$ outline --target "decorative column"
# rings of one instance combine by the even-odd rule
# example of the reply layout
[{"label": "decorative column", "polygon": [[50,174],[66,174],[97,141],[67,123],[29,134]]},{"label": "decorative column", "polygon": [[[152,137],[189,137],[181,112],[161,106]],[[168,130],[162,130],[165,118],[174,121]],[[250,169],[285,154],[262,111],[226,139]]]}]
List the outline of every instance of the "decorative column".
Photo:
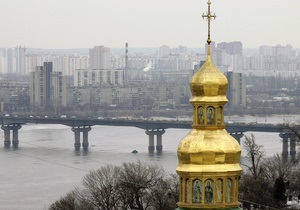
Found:
[{"label": "decorative column", "polygon": [[237,132],[235,133],[230,133],[231,136],[235,138],[238,142],[240,145],[240,139],[245,135],[241,132]]},{"label": "decorative column", "polygon": [[293,161],[295,160],[296,152],[296,137],[295,135],[291,135],[290,142],[290,152],[291,160]]},{"label": "decorative column", "polygon": [[162,142],[162,136],[165,132],[165,131],[164,129],[160,129],[156,131],[157,138],[156,149],[157,152],[162,152],[163,147]]},{"label": "decorative column", "polygon": [[282,156],[285,161],[287,160],[288,156],[288,139],[290,136],[290,134],[286,133],[280,133],[279,135],[282,139]]}]

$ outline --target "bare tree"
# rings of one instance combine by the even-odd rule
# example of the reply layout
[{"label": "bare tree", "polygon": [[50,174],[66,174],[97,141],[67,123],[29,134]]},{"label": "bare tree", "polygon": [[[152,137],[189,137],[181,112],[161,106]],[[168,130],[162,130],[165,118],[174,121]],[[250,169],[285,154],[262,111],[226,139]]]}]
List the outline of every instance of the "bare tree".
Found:
[{"label": "bare tree", "polygon": [[275,200],[274,202],[279,206],[285,206],[286,204],[286,191],[287,187],[286,186],[289,182],[289,181],[293,166],[295,165],[293,161],[288,161],[284,159],[281,155],[277,154],[273,156],[265,159],[264,158],[263,165],[262,163],[264,169],[263,174],[265,178],[265,179],[269,180],[270,183],[273,188],[273,197]]},{"label": "bare tree", "polygon": [[105,166],[97,170],[93,170],[86,175],[83,179],[83,188],[78,188],[68,195],[51,205],[50,210],[93,210],[97,209],[102,210],[115,210],[119,209],[128,210],[132,209],[143,210],[174,210],[177,206],[179,191],[179,180],[178,176],[174,175],[167,176],[162,168],[155,165],[147,165],[139,161],[135,163],[123,163],[122,166]]},{"label": "bare tree", "polygon": [[169,175],[168,181],[169,185],[168,190],[169,195],[172,197],[174,203],[177,203],[179,200],[179,192],[180,188],[179,190],[180,185],[179,181],[179,177],[177,173],[173,173]]},{"label": "bare tree", "polygon": [[51,205],[49,208],[49,210],[94,210],[94,207],[88,202],[85,199],[83,200],[78,197],[78,189],[75,189],[68,193],[67,193],[65,197],[62,197]]},{"label": "bare tree", "polygon": [[83,178],[83,185],[84,187],[79,194],[81,200],[84,200],[90,203],[97,209],[105,210],[109,210],[118,209],[119,205],[118,192],[117,183],[120,171],[120,167],[108,165],[101,168],[97,170],[93,170]]},{"label": "bare tree", "polygon": [[256,144],[254,135],[252,133],[250,137],[245,135],[244,147],[247,153],[246,157],[247,159],[250,163],[249,165],[245,164],[244,165],[251,173],[255,179],[260,175],[262,171],[261,162],[264,155],[264,150],[263,152],[262,147],[264,146]]},{"label": "bare tree", "polygon": [[252,203],[260,204],[266,206],[277,207],[275,203],[276,203],[273,197],[273,187],[271,182],[263,177],[264,176],[259,176],[255,178],[254,177],[251,173],[243,173],[240,180],[239,185],[239,199],[243,201],[243,204]]},{"label": "bare tree", "polygon": [[120,196],[123,202],[123,206],[127,207],[130,209],[136,209],[141,210],[150,209],[151,206],[153,206],[153,201],[151,198],[151,192],[155,187],[158,183],[160,179],[163,179],[164,173],[163,169],[155,165],[147,165],[143,163],[139,161],[136,163],[122,163],[122,169],[120,172],[119,182],[118,187],[120,191],[121,195]]},{"label": "bare tree", "polygon": [[177,174],[171,174],[171,175],[164,179],[159,179],[158,182],[154,188],[151,193],[151,197],[153,200],[154,209],[157,210],[172,210],[176,209],[177,205],[176,204],[179,200],[179,178]]},{"label": "bare tree", "polygon": [[300,166],[298,165],[292,169],[289,177],[288,184],[288,192],[290,195],[299,196],[300,194]]},{"label": "bare tree", "polygon": [[75,209],[76,205],[76,200],[74,192],[73,191],[69,193],[64,197],[62,197],[57,201],[50,206],[49,210],[64,210]]},{"label": "bare tree", "polygon": [[244,201],[251,202],[268,206],[274,206],[273,189],[272,183],[263,175],[264,170],[263,164],[263,160],[264,152],[261,145],[256,144],[254,135],[252,133],[251,136],[245,136],[244,147],[246,151],[246,158],[248,162],[242,165],[249,170],[243,173],[240,180],[239,187],[239,194],[240,198]]},{"label": "bare tree", "polygon": [[285,181],[288,178],[292,168],[294,165],[294,163],[290,161],[285,161],[280,154],[275,154],[275,155],[271,157],[265,158],[262,164],[263,170],[264,168],[263,172],[264,176],[271,180],[275,182],[276,179],[280,177],[282,177]]},{"label": "bare tree", "polygon": [[284,207],[286,204],[286,193],[289,186],[290,179],[297,185],[299,182],[295,177],[292,172],[297,163],[293,161],[286,161],[282,156],[277,154],[271,157],[264,158],[264,153],[262,150],[262,146],[256,144],[252,133],[251,137],[246,136],[246,141],[243,143],[247,153],[246,157],[249,162],[248,165],[243,165],[249,170],[242,173],[239,188],[240,192],[239,195],[242,200],[277,208],[280,207]]}]

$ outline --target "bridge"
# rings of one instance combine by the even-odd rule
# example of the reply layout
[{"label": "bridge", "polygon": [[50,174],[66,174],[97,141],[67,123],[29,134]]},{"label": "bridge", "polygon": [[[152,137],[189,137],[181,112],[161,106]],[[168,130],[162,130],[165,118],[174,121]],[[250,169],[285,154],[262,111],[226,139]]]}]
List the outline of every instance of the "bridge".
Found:
[{"label": "bridge", "polygon": [[[139,120],[119,119],[101,119],[79,118],[60,118],[16,117],[0,117],[1,127],[4,132],[4,145],[9,148],[11,143],[10,137],[12,132],[12,141],[13,147],[17,148],[19,143],[18,130],[25,124],[31,123],[32,124],[60,124],[69,126],[74,133],[75,142],[74,146],[77,151],[81,146],[85,149],[87,149],[89,145],[88,138],[88,132],[91,130],[92,126],[100,125],[107,126],[124,126],[135,127],[146,130],[145,131],[149,138],[148,152],[154,152],[155,148],[157,152],[162,152],[163,145],[162,144],[162,136],[167,128],[186,129],[192,129],[192,121],[176,121],[178,120],[170,121]],[[282,148],[282,155],[287,157],[289,152],[292,159],[294,159],[296,154],[296,137],[285,125],[263,124],[230,123],[226,125],[226,129],[239,143],[245,132],[268,132],[279,133],[283,143]],[[81,145],[80,136],[81,131],[83,139]],[[154,137],[156,134],[156,147],[154,144]],[[288,144],[290,140],[290,153],[288,150]]]}]

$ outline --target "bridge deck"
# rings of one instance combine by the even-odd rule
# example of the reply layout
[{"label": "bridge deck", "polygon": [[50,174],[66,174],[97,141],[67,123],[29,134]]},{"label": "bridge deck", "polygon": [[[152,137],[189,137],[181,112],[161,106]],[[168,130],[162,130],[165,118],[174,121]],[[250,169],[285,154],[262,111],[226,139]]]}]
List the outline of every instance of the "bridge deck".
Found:
[{"label": "bridge deck", "polygon": [[[137,127],[145,130],[158,129],[166,129],[170,128],[185,129],[192,129],[192,122],[186,121],[164,121],[142,120],[136,120],[114,119],[90,119],[68,118],[33,118],[11,117],[0,117],[1,125],[18,124],[26,124],[30,123],[37,124],[59,124],[66,125],[71,127],[90,126],[100,125],[109,126],[124,126]],[[248,131],[257,132],[272,132],[279,133],[289,131],[285,125],[265,124],[253,124],[237,123],[232,124],[227,124],[226,129],[229,133],[240,132],[250,132]]]}]

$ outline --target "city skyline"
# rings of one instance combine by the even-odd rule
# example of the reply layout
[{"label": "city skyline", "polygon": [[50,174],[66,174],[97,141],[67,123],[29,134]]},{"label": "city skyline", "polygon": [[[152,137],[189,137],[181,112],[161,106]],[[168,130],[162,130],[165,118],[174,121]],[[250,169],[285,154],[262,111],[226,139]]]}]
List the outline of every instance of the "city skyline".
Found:
[{"label": "city skyline", "polygon": [[[90,0],[86,1],[80,0],[28,0],[24,1],[12,0],[0,0],[0,24],[1,28],[0,41],[0,47],[14,47],[20,45],[32,48],[89,48],[96,45],[103,45],[114,48],[122,48],[127,41],[130,47],[157,47],[163,45],[174,47],[182,45],[192,48],[203,48],[207,35],[207,22],[202,19],[202,14],[207,12],[207,1],[193,0],[182,1],[160,0],[130,0],[126,1],[122,0]],[[226,1],[212,1],[211,9],[217,16],[216,20],[212,22],[211,35],[212,40],[216,42],[224,42],[241,41],[244,48],[257,48],[262,45],[290,44],[295,48],[300,48],[300,28],[296,27],[300,24],[300,15],[297,11],[300,7],[300,0],[290,0],[288,5],[285,0],[267,0],[263,1],[255,0],[228,0]]]}]

